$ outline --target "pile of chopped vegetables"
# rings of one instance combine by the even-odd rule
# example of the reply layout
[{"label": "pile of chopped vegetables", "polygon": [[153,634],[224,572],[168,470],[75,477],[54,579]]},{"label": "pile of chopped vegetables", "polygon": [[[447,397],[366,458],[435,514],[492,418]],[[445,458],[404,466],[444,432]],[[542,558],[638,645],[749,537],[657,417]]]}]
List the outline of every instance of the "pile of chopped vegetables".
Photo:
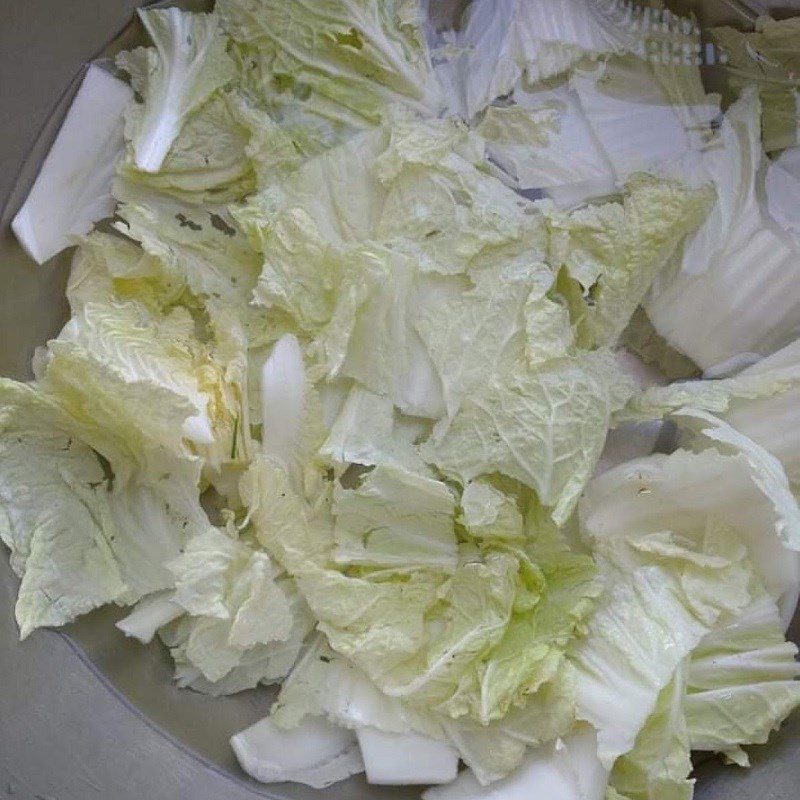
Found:
[{"label": "pile of chopped vegetables", "polygon": [[67,292],[71,315],[60,334],[35,353],[31,383],[0,379],[0,533],[21,581],[16,611],[22,638],[110,603],[133,607],[117,627],[145,643],[158,636],[172,654],[177,684],[215,696],[280,683],[268,717],[231,739],[241,765],[257,779],[323,787],[362,771],[373,784],[446,784],[426,791],[426,799],[683,800],[692,796],[690,751],[712,751],[747,766],[745,745],[762,743],[800,702],[796,648],[784,638],[800,593],[800,131],[799,22],[761,20],[756,32],[716,31],[732,74],[729,97],[707,94],[700,79],[700,32],[693,20],[615,0],[474,0],[456,29],[438,30],[416,0],[218,0],[213,14],[160,9],[139,12],[152,44],[119,55],[116,76],[92,65],[13,230],[39,263],[77,242]]}]

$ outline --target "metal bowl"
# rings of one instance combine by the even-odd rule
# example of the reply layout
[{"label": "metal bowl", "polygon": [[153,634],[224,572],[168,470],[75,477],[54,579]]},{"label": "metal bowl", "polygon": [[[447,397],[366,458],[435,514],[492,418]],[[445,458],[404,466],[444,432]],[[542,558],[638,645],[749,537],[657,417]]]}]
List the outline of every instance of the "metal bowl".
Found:
[{"label": "metal bowl", "polygon": [[[21,644],[12,614],[17,584],[5,557],[0,557],[0,795],[19,800],[236,800],[259,797],[293,800],[402,800],[419,797],[418,789],[369,786],[358,777],[320,792],[299,785],[260,786],[241,771],[229,747],[228,736],[265,715],[274,695],[269,689],[258,689],[218,699],[175,688],[167,650],[157,643],[144,647],[125,638],[112,624],[123,613],[113,608],[100,609],[60,631],[41,630]],[[23,200],[67,110],[88,61],[110,56],[139,42],[143,34],[130,15],[142,0],[0,0],[0,133],[0,345],[0,375],[27,379],[32,350],[58,331],[66,318],[64,291],[71,253],[63,253],[41,268],[29,262],[8,230],[10,219]],[[765,747],[750,748],[753,769],[723,768],[716,758],[696,764],[697,800],[796,800],[800,793],[800,714],[795,714]],[[728,23],[746,27],[766,4],[737,0],[671,3],[677,11],[692,9],[704,24]],[[446,18],[458,4],[458,0],[430,0],[436,14]],[[197,9],[209,5],[201,0],[184,0],[180,6]],[[800,615],[789,634],[800,642]],[[711,85],[720,78],[712,71],[706,77]],[[800,2],[785,2],[774,5],[800,7]]]}]

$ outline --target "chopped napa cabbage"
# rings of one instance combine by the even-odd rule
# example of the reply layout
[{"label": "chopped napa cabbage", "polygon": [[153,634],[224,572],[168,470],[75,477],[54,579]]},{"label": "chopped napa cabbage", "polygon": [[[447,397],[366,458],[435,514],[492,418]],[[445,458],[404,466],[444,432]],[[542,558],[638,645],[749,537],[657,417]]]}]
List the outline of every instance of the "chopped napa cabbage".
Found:
[{"label": "chopped napa cabbage", "polygon": [[444,105],[439,84],[435,79],[422,29],[421,9],[418,3],[399,0],[357,0],[353,2],[330,0],[309,4],[295,0],[218,0],[216,7],[225,30],[234,41],[249,69],[254,69],[259,77],[262,100],[273,107],[276,113],[291,120],[300,112],[311,118],[311,124],[324,132],[323,122],[329,120],[348,131],[380,123],[393,104],[401,104],[433,117]]},{"label": "chopped napa cabbage", "polygon": [[682,257],[659,275],[644,306],[655,328],[668,343],[706,370],[769,354],[796,338],[800,329],[800,296],[797,291],[796,269],[800,259],[800,246],[792,236],[769,223],[760,204],[758,178],[763,156],[759,135],[760,104],[756,90],[746,90],[737,102],[728,109],[721,127],[721,144],[703,155],[703,164],[717,191],[717,202],[702,227],[688,238]]},{"label": "chopped napa cabbage", "polygon": [[[248,192],[252,190],[253,180],[256,189],[263,190],[276,181],[295,170],[309,158],[321,154],[338,142],[343,132],[329,132],[326,136],[315,127],[310,119],[301,114],[287,114],[287,109],[270,111],[262,105],[260,98],[261,87],[255,87],[255,94],[249,90],[247,85],[248,65],[252,66],[252,61],[248,61],[246,53],[233,49],[232,54],[237,61],[239,79],[233,88],[224,93],[227,110],[235,120],[236,138],[233,143],[238,150],[227,152],[226,163],[232,164],[231,156],[236,153],[238,163],[239,155],[238,148],[243,144],[243,152],[249,172],[247,179]],[[320,118],[316,122],[324,128],[327,123]],[[231,189],[237,189],[238,183],[230,184]]]},{"label": "chopped napa cabbage", "polygon": [[529,747],[538,747],[566,734],[574,725],[575,709],[574,687],[571,681],[571,673],[562,669],[555,679],[530,696],[522,707],[512,709],[504,718],[487,726],[468,720],[441,719],[441,724],[447,738],[456,746],[462,759],[480,784],[486,786],[507,776],[520,766]]},{"label": "chopped napa cabbage", "polygon": [[150,643],[159,629],[176,619],[184,613],[183,609],[172,601],[172,590],[165,590],[147,596],[137,603],[133,611],[115,625],[127,636],[135,638],[145,644]]},{"label": "chopped napa cabbage", "polygon": [[[617,185],[623,185],[633,173],[641,171],[681,179],[692,185],[703,180],[702,170],[695,172],[702,154],[716,143],[715,123],[720,114],[719,97],[705,93],[701,83],[699,70],[691,60],[681,59],[675,66],[668,60],[655,58],[647,60],[630,55],[605,62],[590,69],[577,69],[570,82],[579,100],[581,109],[595,138],[611,165]],[[699,30],[688,44],[692,51],[700,47]]]},{"label": "chopped napa cabbage", "polygon": [[564,542],[536,524],[528,545],[512,549],[488,548],[484,554],[460,555],[455,569],[408,564],[389,568],[336,570],[332,560],[341,519],[325,500],[326,488],[312,504],[292,491],[287,475],[264,460],[253,465],[241,488],[261,542],[294,578],[334,649],[352,660],[386,694],[414,706],[453,717],[468,715],[486,723],[499,717],[555,676],[565,648],[589,610],[597,591],[591,559],[571,552]]},{"label": "chopped napa cabbage", "polygon": [[364,765],[354,734],[321,719],[307,719],[297,729],[290,731],[277,728],[268,717],[231,737],[231,745],[242,768],[255,779],[265,783],[286,781],[304,784],[320,789],[364,771]]},{"label": "chopped napa cabbage", "polygon": [[[726,411],[722,416],[736,429],[757,443],[780,460],[791,483],[800,482],[800,442],[797,438],[797,429],[794,422],[800,391],[795,375],[794,365],[800,353],[800,343],[795,342],[772,356],[745,370],[730,383],[735,384],[751,381],[762,384],[764,389],[759,396],[738,396],[735,392]],[[775,360],[788,356],[791,360],[782,370]],[[774,379],[773,392],[766,391],[766,383]]]},{"label": "chopped napa cabbage", "polygon": [[569,516],[586,482],[593,472],[601,453],[612,414],[626,402],[632,388],[609,352],[599,351],[556,360],[537,370],[514,369],[514,364],[504,372],[488,378],[464,401],[458,415],[423,446],[423,456],[448,475],[464,484],[485,473],[499,472],[521,481],[535,489],[542,503],[552,509],[553,519],[562,524]]},{"label": "chopped napa cabbage", "polygon": [[755,84],[762,102],[760,125],[764,148],[770,152],[797,145],[800,131],[800,109],[798,105],[800,86],[797,76],[800,60],[797,49],[800,45],[800,23],[796,17],[778,21],[763,15],[756,21],[755,31],[743,32],[730,27],[711,28],[711,36],[721,51],[730,87],[736,91]]},{"label": "chopped napa cabbage", "polygon": [[[219,0],[213,15],[149,9],[141,17],[155,44],[119,56],[134,90],[89,71],[112,108],[74,152],[94,155],[110,225],[79,240],[67,288],[71,320],[34,358],[30,384],[0,380],[0,536],[22,581],[16,611],[23,637],[39,626],[63,624],[107,602],[133,607],[117,627],[146,644],[157,635],[173,656],[177,684],[215,697],[280,682],[270,716],[231,739],[242,768],[262,782],[295,781],[320,789],[361,771],[374,784],[446,783],[424,797],[578,800],[691,800],[690,749],[711,749],[739,765],[800,702],[796,649],[782,637],[800,596],[800,442],[794,433],[800,376],[793,271],[800,246],[793,210],[799,174],[794,150],[765,162],[760,137],[775,140],[769,96],[780,93],[788,121],[788,84],[758,81],[721,115],[719,97],[705,94],[698,65],[700,34],[693,20],[626,2],[475,0],[458,30],[439,28],[427,0]],[[82,222],[94,176],[80,198],[57,185],[42,209],[69,207]],[[796,28],[761,21],[756,34],[773,47]],[[67,155],[40,182],[65,178]],[[36,226],[37,248],[61,225]]]},{"label": "chopped napa cabbage", "polygon": [[302,425],[306,415],[306,398],[307,380],[304,368],[302,352],[295,336],[287,334],[276,343],[262,369],[261,379],[262,427],[262,446],[265,453],[281,462],[288,467],[294,463],[301,445]]},{"label": "chopped napa cabbage", "polygon": [[[175,307],[166,315],[150,310],[142,303],[114,298],[105,303],[87,302],[76,312],[57,338],[49,343],[39,376],[41,385],[77,416],[107,420],[104,435],[116,430],[122,440],[145,436],[149,443],[140,457],[147,464],[155,452],[169,447],[173,456],[183,463],[183,472],[202,465],[218,471],[239,452],[245,455],[249,449],[249,431],[239,430],[238,420],[247,418],[240,399],[246,388],[242,365],[237,366],[237,356],[195,337],[195,322],[188,308]],[[137,404],[158,403],[163,416],[152,413],[137,418]],[[131,465],[114,461],[113,455],[98,447],[122,475]],[[121,388],[104,395],[105,387],[116,383]],[[126,420],[135,430],[125,430]]]},{"label": "chopped napa cabbage", "polygon": [[654,797],[663,800],[693,800],[695,781],[687,778],[692,770],[689,735],[685,712],[686,697],[687,667],[685,662],[678,666],[670,684],[661,691],[655,709],[638,735],[633,749],[617,760],[611,773],[610,783],[615,790],[630,800],[649,800]]},{"label": "chopped napa cabbage", "polygon": [[475,480],[465,486],[461,500],[461,523],[471,536],[484,540],[498,539],[505,541],[521,540],[525,538],[524,521],[516,500],[486,480]]},{"label": "chopped napa cabbage", "polygon": [[416,450],[399,436],[400,423],[390,398],[371,392],[355,383],[350,390],[338,414],[332,421],[327,439],[320,449],[320,455],[340,466],[352,463],[368,466],[385,465],[391,467],[401,467],[415,473],[424,473],[425,467]]},{"label": "chopped napa cabbage", "polygon": [[424,800],[525,800],[538,795],[553,800],[604,800],[609,773],[597,759],[597,738],[591,728],[583,727],[575,732],[546,746],[531,750],[518,770],[503,780],[488,786],[482,786],[469,770],[463,771],[455,782],[447,786],[428,789],[423,795]]},{"label": "chopped napa cabbage", "polygon": [[531,696],[523,708],[512,710],[505,718],[487,726],[465,718],[455,719],[423,709],[419,710],[398,698],[386,696],[362,673],[325,645],[320,643],[306,653],[284,684],[272,717],[279,726],[293,728],[306,716],[327,716],[332,722],[354,730],[369,728],[392,734],[414,734],[443,743],[450,742],[481,783],[486,784],[504,777],[522,762],[527,746],[537,746],[565,733],[574,723],[574,704],[571,683],[560,678]]},{"label": "chopped napa cabbage", "polygon": [[669,456],[656,455],[626,463],[598,477],[589,487],[581,505],[581,528],[611,586],[604,602],[589,623],[589,635],[575,652],[579,714],[598,728],[601,758],[607,764],[629,751],[677,666],[717,624],[725,624],[743,612],[759,580],[764,581],[772,598],[797,597],[798,559],[793,550],[797,526],[797,508],[779,464],[764,451],[719,422],[698,412],[681,412],[715,445],[696,454],[680,450]]},{"label": "chopped napa cabbage", "polygon": [[800,508],[791,490],[787,476],[778,459],[752,440],[737,431],[725,422],[706,412],[690,409],[681,409],[673,415],[678,424],[684,426],[695,437],[689,441],[696,448],[702,448],[710,444],[723,454],[733,455],[746,463],[753,482],[769,501],[776,518],[774,529],[782,543],[791,550],[800,550]]},{"label": "chopped napa cabbage", "polygon": [[18,420],[15,424],[34,430],[37,426],[75,438],[95,451],[107,462],[116,487],[125,487],[130,483],[141,482],[151,487],[176,509],[195,520],[205,517],[199,510],[197,487],[200,475],[201,460],[191,452],[182,433],[182,426],[195,410],[187,398],[147,380],[128,382],[120,370],[108,368],[102,360],[95,359],[81,347],[66,342],[48,353],[43,377],[37,383],[25,385],[8,380],[2,382],[3,404],[9,414]]},{"label": "chopped napa cabbage", "polygon": [[475,129],[485,139],[488,159],[500,169],[499,177],[515,188],[522,190],[541,190],[561,208],[576,205],[588,197],[598,197],[613,194],[616,187],[612,165],[596,138],[581,107],[578,95],[566,82],[551,86],[546,83],[537,87],[518,86],[513,90],[514,105],[489,105]]},{"label": "chopped napa cabbage", "polygon": [[263,683],[277,682],[287,674],[298,657],[305,637],[314,624],[292,582],[275,568],[267,554],[254,550],[245,543],[231,539],[219,529],[210,529],[207,533],[190,539],[182,554],[167,564],[174,577],[175,588],[170,600],[184,611],[185,615],[161,631],[161,636],[171,649],[176,663],[176,676],[179,683],[214,695],[234,692]]},{"label": "chopped napa cabbage", "polygon": [[664,416],[684,406],[701,409],[723,415],[735,404],[780,396],[792,390],[798,378],[798,359],[800,355],[800,344],[796,341],[769,356],[759,360],[731,377],[712,379],[679,381],[666,385],[656,385],[646,386],[632,398],[625,410],[618,415],[619,420],[646,420]]},{"label": "chopped napa cabbage", "polygon": [[706,218],[713,203],[713,193],[708,187],[692,190],[677,182],[660,180],[644,175],[636,175],[628,182],[623,202],[594,205],[565,214],[549,213],[550,241],[550,259],[554,268],[564,268],[584,289],[588,299],[579,326],[579,334],[589,342],[614,346],[652,284],[686,236],[695,231]]},{"label": "chopped napa cabbage", "polygon": [[474,269],[470,274],[471,284],[455,278],[434,278],[424,284],[425,294],[417,305],[414,324],[437,373],[445,408],[449,417],[453,417],[467,397],[478,389],[503,361],[518,350],[522,339],[531,362],[541,362],[567,354],[573,341],[568,312],[557,300],[551,300],[547,295],[554,282],[553,275],[545,265],[535,263],[515,270],[503,264]]},{"label": "chopped napa cabbage", "polygon": [[800,703],[800,666],[796,660],[797,647],[784,639],[783,628],[777,607],[771,599],[761,593],[744,611],[741,616],[709,633],[692,654],[688,669],[687,692],[683,707],[687,723],[689,742],[692,749],[717,751],[745,766],[749,763],[740,745],[764,744],[769,736]]},{"label": "chopped napa cabbage", "polygon": [[[676,667],[697,645],[710,628],[693,614],[667,563],[665,567],[653,566],[640,567],[619,580],[608,592],[588,624],[588,633],[572,655],[571,662],[576,672],[577,715],[597,728],[599,758],[609,770],[619,756],[631,750],[639,733],[655,707],[659,694],[669,682]],[[720,582],[727,576],[723,569],[715,578]]]},{"label": "chopped napa cabbage", "polygon": [[228,213],[221,207],[212,210],[187,204],[179,199],[153,191],[143,184],[121,179],[114,187],[121,204],[117,211],[116,229],[131,239],[140,243],[144,251],[156,260],[158,270],[153,277],[157,290],[176,285],[187,288],[195,295],[225,303],[244,314],[258,274],[259,258]]},{"label": "chopped napa cabbage", "polygon": [[[278,185],[252,197],[246,207],[237,211],[237,217],[268,258],[260,281],[259,300],[288,308],[309,331],[326,322],[331,314],[326,302],[344,265],[337,262],[355,246],[372,243],[415,256],[424,271],[451,274],[465,272],[469,261],[485,248],[519,241],[532,224],[524,212],[530,205],[480,169],[481,148],[465,128],[454,121],[399,119],[389,126],[362,135],[320,157],[312,159]],[[312,268],[332,278],[318,287],[301,284],[296,288],[285,285],[289,275],[305,276]],[[308,267],[301,260],[312,260]]]},{"label": "chopped napa cabbage", "polygon": [[124,161],[119,165],[119,172],[126,180],[160,190],[193,204],[206,203],[212,205],[239,200],[255,189],[257,163],[255,153],[251,154],[250,145],[252,134],[242,118],[237,97],[229,93],[216,92],[186,119],[157,171],[145,171],[137,167],[134,149],[129,145]]},{"label": "chopped napa cabbage", "polygon": [[383,694],[369,678],[355,666],[331,649],[324,636],[318,635],[311,642],[284,682],[277,700],[273,706],[271,717],[278,726],[291,730],[307,717],[324,716],[336,724],[352,730],[367,727],[398,734],[415,732],[431,738],[442,740],[443,734],[439,718],[427,710],[416,710],[401,700]]},{"label": "chopped napa cabbage", "polygon": [[487,725],[465,718],[456,719],[425,709],[417,709],[399,698],[384,695],[365,675],[319,640],[307,651],[284,683],[272,717],[279,726],[293,728],[306,716],[323,716],[344,727],[357,730],[367,727],[390,734],[413,734],[452,745],[483,785],[507,775],[521,763],[527,747],[541,745],[567,732],[574,722],[574,705],[573,688],[566,672],[560,672],[556,679],[529,697],[522,708],[513,708],[505,718]]},{"label": "chopped napa cabbage", "polygon": [[[622,559],[629,568],[639,563],[643,553],[666,553],[674,544],[685,548],[686,537],[734,542],[738,539],[747,547],[748,557],[775,600],[794,595],[800,574],[800,563],[796,551],[798,520],[797,508],[779,464],[761,448],[743,437],[737,438],[722,426],[705,428],[705,435],[720,436],[719,450],[712,446],[697,453],[679,450],[669,456],[657,455],[634,460],[602,475],[593,482],[581,503],[585,527],[601,545],[605,541],[605,556],[614,561]],[[650,540],[650,544],[641,543],[631,552],[632,533]],[[746,602],[747,594],[743,590],[739,599]],[[717,568],[726,566],[720,561]]]},{"label": "chopped napa cabbage", "polygon": [[[676,66],[659,58],[645,60],[635,54],[575,69],[568,79],[546,82],[532,86],[522,79],[514,88],[511,95],[486,108],[475,130],[487,140],[487,157],[500,168],[500,176],[517,189],[543,191],[562,207],[569,207],[587,199],[615,193],[636,171],[681,179],[693,186],[702,181],[702,170],[696,169],[702,153],[716,141],[714,122],[719,114],[719,99],[705,94],[694,61],[681,58]],[[696,41],[682,43],[681,48],[699,49],[699,31]]]},{"label": "chopped napa cabbage", "polygon": [[453,492],[442,482],[403,470],[385,466],[379,466],[366,475],[359,487],[353,489],[335,488],[332,509],[336,518],[334,559],[338,564],[379,567],[431,567],[450,571],[455,570],[458,558],[454,528],[455,498]]},{"label": "chopped napa cabbage", "polygon": [[94,231],[82,240],[73,257],[66,292],[71,312],[76,313],[88,303],[107,305],[122,299],[138,301],[153,311],[164,311],[180,299],[184,287],[175,285],[163,276],[163,271],[157,258],[146,253],[134,243],[115,235],[98,231]]},{"label": "chopped napa cabbage", "polygon": [[[526,249],[543,245],[541,221],[529,203],[475,167],[478,155],[466,130],[452,122],[404,122],[366,134],[306,164],[278,185],[254,197],[235,215],[265,258],[255,297],[262,306],[290,314],[299,328],[315,338],[310,352],[328,371],[328,378],[352,378],[373,392],[389,396],[404,414],[437,418],[442,412],[442,385],[424,338],[428,329],[418,318],[435,312],[435,296],[459,295],[470,285],[459,273],[485,265],[487,271],[507,252],[521,264],[508,274],[520,296],[524,291]],[[448,282],[434,273],[457,276]],[[487,314],[491,308],[469,312]]]},{"label": "chopped napa cabbage", "polygon": [[[407,582],[378,582],[380,576],[360,578],[363,585],[355,586],[366,599],[375,594],[382,601],[362,611],[351,621],[357,610],[348,608],[346,617],[336,606],[355,594],[348,581],[337,576],[328,584],[309,586],[305,580],[299,581],[312,607],[321,617],[320,626],[336,649],[360,664],[386,694],[397,697],[459,715],[469,711],[486,719],[501,715],[500,705],[506,697],[494,698],[489,694],[495,687],[480,680],[494,669],[494,664],[488,662],[480,667],[473,666],[478,654],[499,649],[510,622],[517,589],[518,563],[511,555],[491,552],[484,560],[464,564],[449,577],[413,573]],[[440,631],[437,639],[432,638],[433,629]],[[388,626],[388,630],[381,641],[381,631]],[[526,672],[525,678],[537,680]]]},{"label": "chopped napa cabbage", "polygon": [[130,76],[133,89],[143,99],[128,108],[124,133],[131,144],[135,166],[144,172],[157,172],[162,166],[186,119],[216,91],[234,78],[235,65],[226,52],[226,42],[220,31],[217,14],[183,12],[174,8],[139,10],[139,16],[155,47],[141,48],[120,54],[117,59],[118,66]]},{"label": "chopped napa cabbage", "polygon": [[672,681],[661,693],[654,711],[638,735],[634,748],[617,760],[611,773],[610,782],[614,789],[631,800],[647,800],[654,797],[676,800],[692,800],[694,781],[687,778],[691,771],[690,749],[722,752],[728,760],[748,767],[749,760],[741,745],[766,742],[769,735],[800,702],[800,668],[794,658],[798,648],[784,640],[777,607],[767,596],[757,591],[755,598],[739,616],[712,629],[687,659],[678,666]]},{"label": "chopped napa cabbage", "polygon": [[181,430],[187,437],[199,444],[212,443],[214,434],[209,413],[209,396],[201,390],[202,357],[192,352],[191,319],[176,312],[165,320],[153,320],[145,310],[133,303],[104,305],[87,303],[78,313],[74,314],[57,339],[50,343],[51,358],[57,359],[60,352],[74,350],[86,352],[108,369],[117,373],[128,383],[149,383],[191,402],[194,413],[185,420]]},{"label": "chopped napa cabbage", "polygon": [[458,769],[458,754],[451,745],[417,734],[384,732],[375,728],[363,727],[355,731],[364,762],[367,783],[381,785],[417,785],[446,784],[455,780]]},{"label": "chopped napa cabbage", "polygon": [[96,222],[111,215],[116,205],[111,193],[114,170],[123,153],[122,127],[124,110],[132,100],[132,92],[126,85],[96,66],[90,65],[56,138],[24,203],[12,221],[12,230],[27,253],[40,265],[87,233]]},{"label": "chopped napa cabbage", "polygon": [[521,80],[530,85],[567,72],[585,58],[599,58],[616,53],[631,52],[641,57],[661,55],[662,50],[683,54],[684,48],[694,44],[697,29],[688,21],[667,11],[623,3],[594,3],[589,0],[546,0],[532,4],[521,0],[471,3],[454,42],[456,53],[453,58],[457,94],[456,110],[469,119],[497,98],[508,95]]},{"label": "chopped napa cabbage", "polygon": [[800,146],[795,146],[784,151],[770,162],[765,177],[765,190],[769,213],[784,229],[792,232],[796,238],[800,235],[800,222],[797,215],[796,210],[800,201]]},{"label": "chopped napa cabbage", "polygon": [[791,483],[800,482],[800,441],[797,437],[794,421],[797,407],[800,377],[800,342],[793,342],[772,355],[743,370],[734,377],[716,380],[681,382],[662,387],[652,387],[635,396],[621,416],[628,418],[645,419],[667,415],[685,406],[701,409],[717,414],[734,428],[779,459]]},{"label": "chopped napa cabbage", "polygon": [[181,487],[160,486],[158,492],[134,477],[124,483],[90,445],[83,441],[66,416],[33,389],[6,380],[0,386],[0,538],[11,551],[11,565],[22,580],[15,611],[23,638],[38,626],[63,624],[105,603],[131,604],[144,595],[171,587],[174,579],[165,564],[178,555],[187,540],[209,526],[196,498],[192,501],[181,495]]}]

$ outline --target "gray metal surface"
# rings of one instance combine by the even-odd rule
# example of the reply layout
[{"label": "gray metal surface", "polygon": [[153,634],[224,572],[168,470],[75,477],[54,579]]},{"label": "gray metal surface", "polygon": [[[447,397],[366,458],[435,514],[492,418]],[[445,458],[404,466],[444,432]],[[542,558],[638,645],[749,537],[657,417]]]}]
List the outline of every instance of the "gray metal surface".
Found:
[{"label": "gray metal surface", "polygon": [[[418,790],[368,787],[358,778],[321,792],[297,786],[260,787],[240,771],[226,743],[231,733],[262,717],[269,705],[270,692],[258,689],[229,698],[212,699],[173,687],[168,656],[156,642],[145,648],[124,638],[112,625],[120,611],[103,608],[61,632],[39,631],[19,644],[12,614],[17,582],[0,552],[0,797],[28,800],[236,800],[265,797],[299,800],[401,800],[418,796]],[[15,207],[29,185],[65,110],[82,64],[100,52],[125,26],[138,0],[0,0],[0,209],[8,199],[8,212],[0,222],[0,374],[26,378],[32,349],[58,330],[66,313],[62,294],[70,258],[63,254],[44,267],[36,267],[22,253],[6,229]],[[721,769],[716,759],[698,765],[698,800],[796,800],[800,794],[800,715],[796,715],[766,748],[751,748],[753,770]],[[742,19],[742,11],[765,3],[719,0],[701,4],[710,21]],[[34,147],[23,174],[18,173],[30,148]],[[700,4],[689,0],[680,5],[697,9]],[[798,7],[798,0],[778,4]]]}]

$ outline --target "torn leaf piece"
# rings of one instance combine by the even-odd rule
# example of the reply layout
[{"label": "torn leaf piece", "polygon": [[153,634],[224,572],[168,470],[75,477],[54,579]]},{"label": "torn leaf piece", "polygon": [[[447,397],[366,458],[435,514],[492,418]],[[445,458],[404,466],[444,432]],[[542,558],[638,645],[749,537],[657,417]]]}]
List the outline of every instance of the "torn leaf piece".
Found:
[{"label": "torn leaf piece", "polygon": [[485,473],[499,472],[521,481],[536,490],[542,504],[551,508],[554,520],[561,523],[567,519],[597,463],[605,441],[611,414],[625,403],[632,388],[610,353],[601,350],[552,361],[537,370],[511,369],[491,376],[464,401],[462,408],[450,424],[438,430],[422,448],[423,457],[463,484]]},{"label": "torn leaf piece", "polygon": [[126,120],[126,138],[130,140],[134,150],[136,167],[145,172],[157,172],[161,167],[186,118],[215,92],[235,77],[234,63],[225,52],[226,42],[219,29],[217,14],[183,12],[173,7],[165,9],[139,10],[139,17],[155,46],[122,53],[117,57],[117,65],[130,75],[133,88],[144,100],[129,108]]},{"label": "torn leaf piece", "polygon": [[335,488],[332,511],[336,518],[334,560],[340,564],[379,567],[429,567],[453,571],[458,561],[454,530],[455,498],[453,492],[442,482],[401,469],[380,465],[365,476],[360,486],[354,489]]},{"label": "torn leaf piece", "polygon": [[712,631],[693,653],[688,670],[687,691],[684,707],[692,749],[722,752],[732,757],[735,752],[747,766],[747,757],[741,750],[741,745],[765,743],[769,736],[800,703],[800,665],[796,660],[797,646],[785,640],[782,623],[775,603],[765,595],[760,595],[748,606],[741,616]]},{"label": "torn leaf piece", "polygon": [[106,603],[132,604],[144,595],[171,587],[174,579],[163,564],[178,555],[186,540],[199,529],[196,522],[179,511],[183,504],[180,500],[171,506],[152,489],[136,481],[117,486],[94,450],[66,433],[30,429],[4,398],[0,413],[0,538],[11,551],[11,565],[21,581],[15,612],[23,639],[37,627],[62,625]]},{"label": "torn leaf piece", "polygon": [[245,55],[249,68],[264,78],[259,85],[263,100],[290,119],[304,113],[307,118],[319,117],[329,122],[322,130],[331,129],[331,120],[352,130],[380,124],[394,104],[405,105],[427,116],[436,116],[444,104],[440,88],[434,77],[427,47],[422,30],[422,15],[419,5],[392,0],[369,0],[353,3],[330,0],[309,4],[296,0],[220,0],[216,7],[226,31]]},{"label": "torn leaf piece", "polygon": [[162,631],[161,636],[172,650],[179,682],[210,694],[227,694],[263,683],[275,682],[285,677],[298,657],[303,641],[313,625],[313,621],[293,582],[276,568],[267,554],[229,537],[218,529],[211,529],[189,541],[183,553],[168,564],[176,582],[172,600],[187,613]]}]

